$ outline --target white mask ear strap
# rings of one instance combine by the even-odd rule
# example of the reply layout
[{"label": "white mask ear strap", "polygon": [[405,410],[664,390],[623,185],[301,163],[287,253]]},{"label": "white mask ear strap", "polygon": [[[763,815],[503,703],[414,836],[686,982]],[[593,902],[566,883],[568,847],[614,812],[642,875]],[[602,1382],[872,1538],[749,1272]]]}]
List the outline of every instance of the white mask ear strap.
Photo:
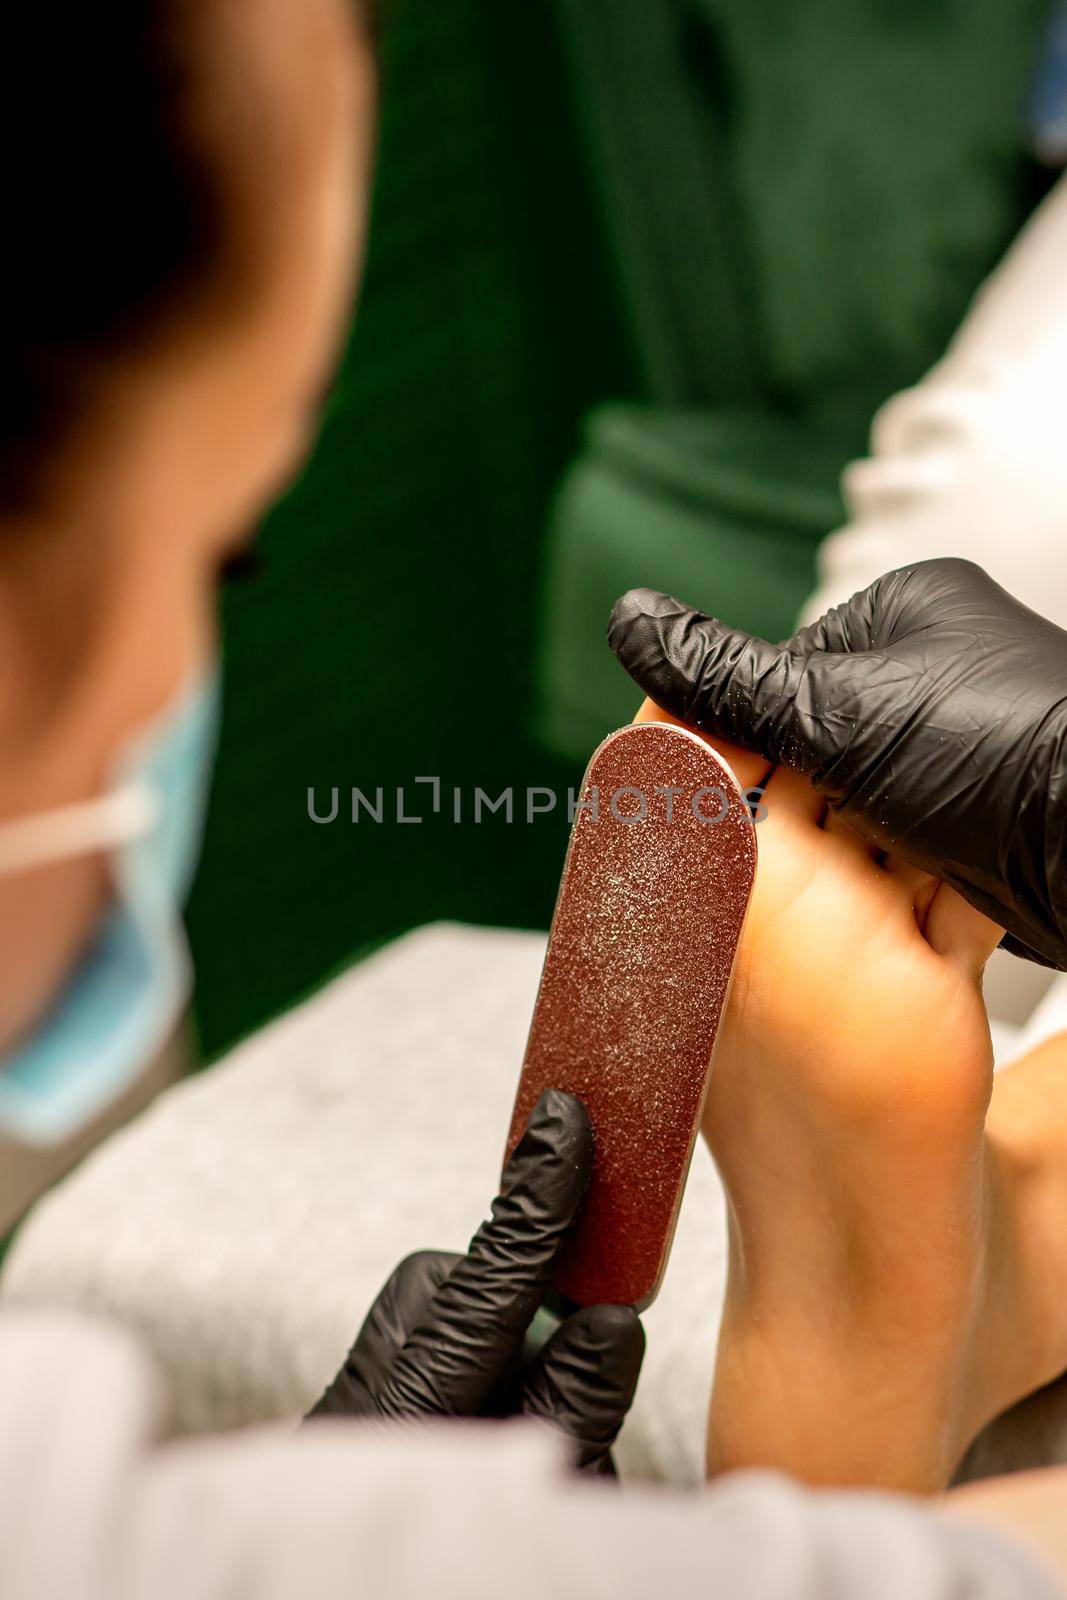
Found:
[{"label": "white mask ear strap", "polygon": [[159,807],[152,793],[144,785],[132,785],[94,800],[78,803],[0,825],[0,877],[66,859],[114,849],[148,832],[157,819]]}]

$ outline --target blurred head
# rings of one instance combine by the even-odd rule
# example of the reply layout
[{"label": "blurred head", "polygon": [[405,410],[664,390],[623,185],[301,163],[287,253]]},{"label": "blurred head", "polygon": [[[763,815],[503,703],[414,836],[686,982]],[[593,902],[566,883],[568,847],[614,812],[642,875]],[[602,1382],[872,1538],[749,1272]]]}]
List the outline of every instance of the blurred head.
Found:
[{"label": "blurred head", "polygon": [[[6,26],[2,106],[7,273],[0,395],[0,824],[98,794],[125,742],[213,660],[217,572],[304,457],[349,314],[369,189],[376,84],[368,0],[111,0],[106,6],[23,7]],[[93,930],[109,892],[106,860],[93,855],[0,879],[0,1056],[38,1019]]]}]

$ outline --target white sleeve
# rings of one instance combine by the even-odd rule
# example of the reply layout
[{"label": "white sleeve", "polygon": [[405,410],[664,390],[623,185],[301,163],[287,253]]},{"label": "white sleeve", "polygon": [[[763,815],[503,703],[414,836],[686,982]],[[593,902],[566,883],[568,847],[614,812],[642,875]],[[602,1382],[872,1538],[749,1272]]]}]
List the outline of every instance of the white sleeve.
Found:
[{"label": "white sleeve", "polygon": [[404,1428],[327,1422],[289,1437],[277,1430],[163,1445],[154,1441],[160,1399],[151,1370],[125,1338],[79,1318],[13,1313],[0,1320],[0,1590],[5,1600],[323,1600],[545,1600],[546,1596],[592,1600],[743,1596],[750,1600],[1062,1600],[1061,1591],[1028,1556],[1005,1539],[877,1494],[813,1495],[770,1475],[739,1476],[708,1492],[632,1491],[566,1474],[556,1437],[526,1425],[476,1424]]},{"label": "white sleeve", "polygon": [[980,563],[1008,590],[1062,626],[1067,626],[1067,568],[1061,559],[1067,515],[1067,450],[1063,447],[1067,395],[1067,179],[1057,183],[978,296],[943,360],[916,386],[891,398],[874,420],[869,458],[853,463],[843,478],[849,520],[820,550],[820,584],[803,611],[808,622],[894,567],[935,556],[960,555]]}]

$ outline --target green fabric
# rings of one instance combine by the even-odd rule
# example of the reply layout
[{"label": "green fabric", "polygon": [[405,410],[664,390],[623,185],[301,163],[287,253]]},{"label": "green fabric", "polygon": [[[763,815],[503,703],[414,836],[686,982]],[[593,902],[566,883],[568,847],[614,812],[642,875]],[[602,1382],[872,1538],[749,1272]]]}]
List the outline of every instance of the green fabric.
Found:
[{"label": "green fabric", "polygon": [[592,420],[586,449],[565,481],[557,507],[546,578],[541,729],[548,744],[578,755],[633,714],[638,695],[603,643],[604,622],[617,595],[638,583],[699,599],[702,605],[740,625],[776,638],[790,632],[798,605],[812,587],[817,543],[842,515],[838,484],[840,463],[854,443],[835,431],[797,425],[760,413],[665,412],[630,406],[605,408]]},{"label": "green fabric", "polygon": [[922,373],[940,354],[979,283],[1000,256],[1029,207],[1033,175],[1023,142],[1025,100],[1048,0],[556,0],[565,26],[580,111],[616,251],[616,268],[633,319],[651,398],[671,405],[758,399],[787,409],[865,408]]},{"label": "green fabric", "polygon": [[760,0],[697,0],[730,87],[726,135],[742,221],[747,281],[759,308],[767,390],[818,405],[826,388],[867,401],[912,381],[940,356],[980,281],[997,262],[1026,213],[1029,179],[1023,120],[1026,96],[1050,0],[811,0],[804,4]]},{"label": "green fabric", "polygon": [[635,583],[669,589],[766,637],[785,635],[812,586],[817,543],[844,515],[834,485],[850,457],[862,451],[870,418],[882,398],[919,378],[941,354],[977,287],[1002,254],[1035,198],[1034,170],[1024,147],[1022,112],[1047,0],[658,0],[556,0],[565,21],[578,99],[616,252],[615,272],[629,310],[651,406],[598,419],[559,499],[545,554],[540,729],[553,748],[576,755],[627,711],[632,693],[601,646],[604,619],[615,595]]},{"label": "green fabric", "polygon": [[731,169],[710,117],[709,99],[688,47],[693,37],[675,0],[557,0],[573,71],[575,91],[614,248],[615,264],[632,320],[650,395],[667,404],[685,404],[714,395],[740,400],[759,392],[763,362],[751,299],[740,276],[746,264],[728,241],[735,228]]}]

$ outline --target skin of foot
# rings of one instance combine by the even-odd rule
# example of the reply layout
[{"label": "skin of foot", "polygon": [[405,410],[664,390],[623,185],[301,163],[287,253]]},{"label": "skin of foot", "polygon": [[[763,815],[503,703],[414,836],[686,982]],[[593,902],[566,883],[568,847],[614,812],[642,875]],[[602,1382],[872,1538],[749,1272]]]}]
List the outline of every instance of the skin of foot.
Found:
[{"label": "skin of foot", "polygon": [[[727,1191],[729,1272],[708,1428],[708,1474],[744,1467],[778,1468],[813,1484],[864,1484],[924,1493],[945,1487],[970,1441],[990,1419],[1067,1368],[1067,1042],[1058,1042],[995,1078],[981,973],[1002,931],[940,881],[873,850],[826,809],[805,779],[711,739],[744,787],[764,786],[757,878],[712,1071],[703,1130]],[[646,701],[637,720],[672,720]]]}]

